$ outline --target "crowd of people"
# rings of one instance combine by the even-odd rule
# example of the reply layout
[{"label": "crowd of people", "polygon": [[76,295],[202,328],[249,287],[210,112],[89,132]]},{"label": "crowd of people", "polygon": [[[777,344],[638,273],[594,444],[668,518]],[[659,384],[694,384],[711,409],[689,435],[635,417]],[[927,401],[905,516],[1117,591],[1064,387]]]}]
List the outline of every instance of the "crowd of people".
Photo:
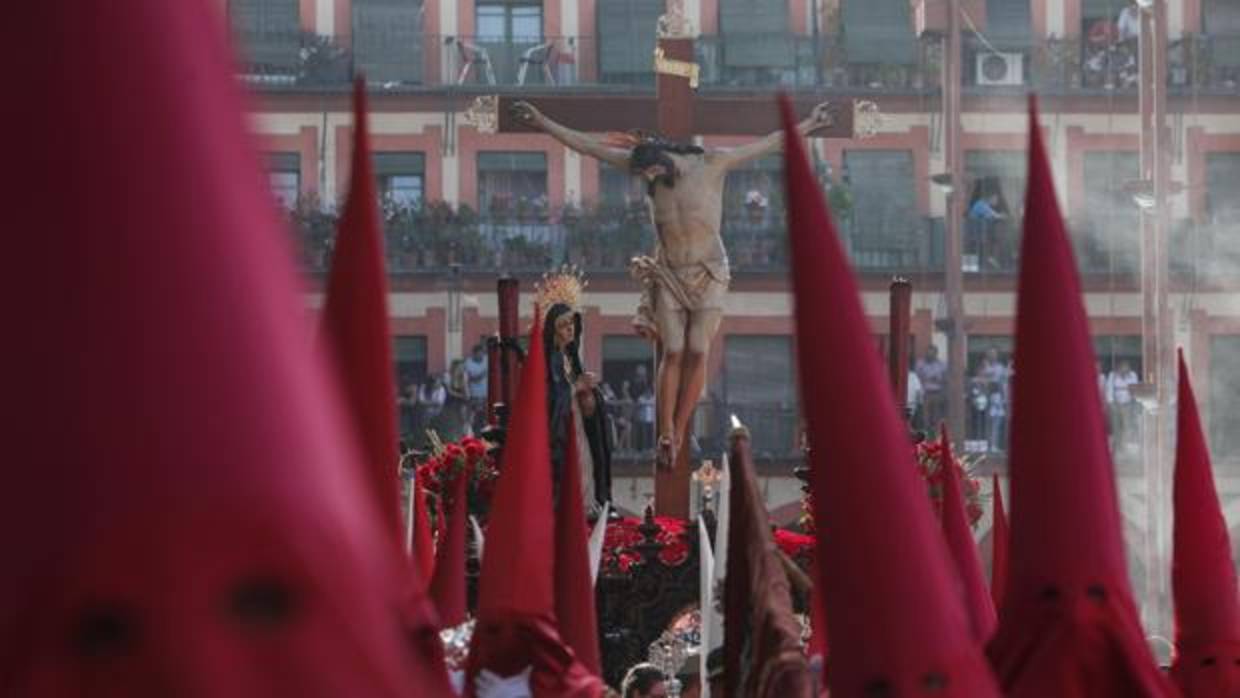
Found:
[{"label": "crowd of people", "polygon": [[[965,426],[965,450],[974,453],[1001,454],[1007,452],[1010,388],[1015,369],[1013,357],[1001,355],[998,349],[992,347],[984,352],[966,377],[965,392],[966,421]],[[1119,358],[1114,361],[1111,370],[1105,370],[1102,361],[1097,362],[1097,382],[1106,417],[1112,452],[1119,458],[1138,446],[1140,439],[1140,410],[1131,388],[1141,380],[1128,359]],[[931,344],[916,362],[909,375],[908,405],[914,427],[927,432],[935,431],[948,414],[947,386],[948,365],[940,356],[937,347]]]},{"label": "crowd of people", "polygon": [[[430,373],[421,379],[411,375],[401,376],[397,401],[400,412],[400,433],[411,447],[421,449],[427,446],[427,432],[432,431],[445,441],[454,441],[469,435],[477,435],[485,427],[488,365],[486,353],[481,345],[476,345],[468,357],[451,361],[448,372]],[[654,386],[647,366],[638,364],[619,381],[603,381],[599,383],[614,448],[618,453],[646,453],[653,450],[655,441],[655,401]]]},{"label": "crowd of people", "polygon": [[455,441],[465,436],[476,434],[483,428],[486,417],[486,402],[488,386],[488,360],[483,345],[474,345],[468,357],[452,361],[449,370],[443,373],[430,373],[420,380],[412,375],[400,376],[397,399],[400,432],[410,447],[419,448],[426,446],[427,431],[434,431],[443,441]]},{"label": "crowd of people", "polygon": [[610,382],[602,382],[601,388],[605,397],[607,414],[614,434],[613,442],[618,452],[645,452],[653,449],[655,441],[655,399],[653,383],[646,365],[636,365],[629,378],[620,380],[618,389],[613,387]]}]

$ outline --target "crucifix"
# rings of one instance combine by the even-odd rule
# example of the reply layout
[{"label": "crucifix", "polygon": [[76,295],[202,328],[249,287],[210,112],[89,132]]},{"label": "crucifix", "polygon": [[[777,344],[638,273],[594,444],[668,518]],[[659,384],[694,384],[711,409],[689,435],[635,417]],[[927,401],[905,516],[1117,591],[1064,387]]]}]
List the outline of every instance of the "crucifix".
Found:
[{"label": "crucifix", "polygon": [[[654,342],[658,361],[656,400],[655,509],[658,514],[683,518],[688,516],[690,475],[689,440],[693,411],[705,387],[707,352],[722,319],[724,297],[730,280],[729,262],[720,237],[723,185],[727,172],[781,148],[783,137],[771,96],[742,97],[695,95],[698,79],[693,33],[676,0],[668,0],[668,12],[659,19],[653,65],[656,76],[656,96],[609,96],[603,109],[597,97],[578,95],[480,97],[465,117],[482,131],[515,132],[542,131],[574,150],[644,178],[659,242],[653,255],[634,258],[632,272],[643,284],[642,301],[633,324],[638,333]],[[812,106],[808,99],[794,100],[799,112],[811,114],[797,126],[802,136],[849,138],[875,133],[879,119],[874,103],[841,99]],[[691,143],[694,134],[766,135],[750,143],[733,149],[706,149]],[[611,131],[607,139],[588,135]]]}]

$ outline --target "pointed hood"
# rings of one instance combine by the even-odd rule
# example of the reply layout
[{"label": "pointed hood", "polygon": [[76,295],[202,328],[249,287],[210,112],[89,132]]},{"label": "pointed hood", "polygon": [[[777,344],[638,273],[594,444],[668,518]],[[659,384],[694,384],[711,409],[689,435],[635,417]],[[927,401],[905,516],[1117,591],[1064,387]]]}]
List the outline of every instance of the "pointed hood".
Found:
[{"label": "pointed hood", "polygon": [[466,696],[474,695],[473,678],[485,669],[501,677],[511,677],[533,665],[530,682],[535,698],[560,698],[568,696],[596,696],[603,685],[578,660],[561,638],[556,627],[554,588],[554,545],[552,489],[548,426],[546,416],[546,367],[540,314],[536,312],[530,335],[529,348],[521,373],[515,407],[510,419],[487,530],[487,544],[479,582],[477,620],[468,663]]},{"label": "pointed hood", "polygon": [[1012,555],[999,629],[989,649],[997,676],[1008,696],[1163,696],[1170,688],[1160,676],[1145,642],[1128,582],[1116,490],[1097,387],[1094,357],[1074,259],[1057,203],[1034,101],[1031,97],[1028,178],[1017,305],[1010,458]]},{"label": "pointed hood", "polygon": [[727,581],[724,587],[725,655],[726,695],[768,698],[809,695],[810,677],[800,641],[800,627],[793,615],[789,583],[770,531],[769,515],[764,505],[751,458],[748,432],[738,429],[732,434],[729,460],[732,477],[730,497],[731,521],[728,538]]},{"label": "pointed hood", "polygon": [[11,696],[323,695],[366,696],[446,695],[446,674],[410,656],[393,614],[403,588],[389,528],[357,467],[363,455],[329,367],[312,343],[287,228],[280,223],[249,135],[217,9],[197,1],[122,3],[84,0],[72,4],[34,3],[18,13],[28,39],[58,57],[28,71],[45,88],[23,114],[16,160],[29,195],[16,199],[17,220],[34,235],[57,239],[58,254],[22,256],[22,264],[39,272],[30,294],[65,303],[47,322],[56,336],[73,333],[75,362],[49,351],[22,366],[36,376],[65,376],[73,387],[73,408],[90,418],[67,425],[65,415],[27,411],[31,421],[57,425],[61,437],[49,464],[11,470],[0,515],[0,542],[9,572],[0,576],[0,694]]},{"label": "pointed hood", "polygon": [[[815,554],[832,653],[829,686],[833,698],[850,698],[871,695],[921,695],[926,685],[941,689],[938,695],[980,697],[998,695],[959,599],[947,551],[914,464],[907,434],[889,391],[876,389],[887,381],[873,346],[852,273],[793,124],[791,104],[786,97],[780,99],[785,135],[785,167],[801,392],[809,432],[812,490],[819,535]],[[848,528],[848,535],[827,535],[836,525]],[[826,306],[833,308],[830,319],[821,314]]]},{"label": "pointed hood", "polygon": [[353,97],[354,142],[348,195],[340,218],[322,313],[322,340],[338,371],[349,409],[363,448],[362,470],[395,541],[400,540],[400,488],[394,376],[387,307],[387,283],[380,220],[367,121],[368,115],[364,80],[355,81]]},{"label": "pointed hood", "polygon": [[567,431],[566,459],[555,523],[555,608],[561,636],[583,665],[596,675],[601,676],[602,670],[598,639],[598,630],[593,579],[591,575],[583,500],[584,493],[578,454],[577,431],[570,420]]},{"label": "pointed hood", "polygon": [[1194,392],[1182,352],[1179,357],[1177,444],[1174,483],[1174,544],[1172,578],[1176,623],[1176,655],[1171,674],[1187,698],[1207,697],[1230,698],[1240,691],[1240,596],[1227,526],[1219,505],[1207,444],[1201,426]]},{"label": "pointed hood", "polygon": [[968,522],[951,446],[945,426],[940,434],[940,465],[939,474],[943,489],[943,503],[942,526],[945,539],[957,570],[964,602],[975,637],[979,644],[984,644],[992,635],[997,623],[995,610],[985,578],[975,542]]},{"label": "pointed hood", "polygon": [[434,603],[443,627],[454,627],[464,622],[467,618],[466,583],[466,528],[468,524],[467,487],[470,473],[463,469],[453,481],[451,490],[450,513],[447,518],[429,589],[430,596]]},{"label": "pointed hood", "polygon": [[998,474],[994,473],[992,477],[993,506],[991,536],[991,596],[996,610],[1000,609],[1007,583],[1008,565],[1009,525],[1004,505],[1001,485]]}]

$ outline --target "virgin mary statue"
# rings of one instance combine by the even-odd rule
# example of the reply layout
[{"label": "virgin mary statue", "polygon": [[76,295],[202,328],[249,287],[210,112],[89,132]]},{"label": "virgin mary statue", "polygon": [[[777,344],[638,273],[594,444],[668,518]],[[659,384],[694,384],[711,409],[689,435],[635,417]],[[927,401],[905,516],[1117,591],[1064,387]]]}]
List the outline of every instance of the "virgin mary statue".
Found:
[{"label": "virgin mary statue", "polygon": [[558,491],[567,458],[569,428],[576,431],[577,461],[581,469],[582,496],[586,511],[596,511],[611,498],[610,483],[611,436],[602,394],[595,374],[584,371],[581,355],[582,320],[578,305],[585,283],[578,271],[566,268],[557,273],[545,275],[538,291],[540,306],[545,309],[543,336],[546,350],[548,390],[547,394],[553,476],[556,488],[556,501],[565,494]]}]

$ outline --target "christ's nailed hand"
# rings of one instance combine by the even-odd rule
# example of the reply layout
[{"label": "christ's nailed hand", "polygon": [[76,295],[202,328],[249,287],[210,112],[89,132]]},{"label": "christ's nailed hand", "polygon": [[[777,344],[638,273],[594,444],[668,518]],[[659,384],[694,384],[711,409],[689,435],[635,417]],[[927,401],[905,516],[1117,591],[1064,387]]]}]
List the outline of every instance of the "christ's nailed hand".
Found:
[{"label": "christ's nailed hand", "polygon": [[511,108],[514,115],[524,123],[533,126],[541,126],[543,116],[536,107],[526,101],[522,100],[514,103]]},{"label": "christ's nailed hand", "polygon": [[834,117],[835,107],[830,102],[824,101],[813,108],[810,118],[814,129],[831,126],[834,122]]}]

